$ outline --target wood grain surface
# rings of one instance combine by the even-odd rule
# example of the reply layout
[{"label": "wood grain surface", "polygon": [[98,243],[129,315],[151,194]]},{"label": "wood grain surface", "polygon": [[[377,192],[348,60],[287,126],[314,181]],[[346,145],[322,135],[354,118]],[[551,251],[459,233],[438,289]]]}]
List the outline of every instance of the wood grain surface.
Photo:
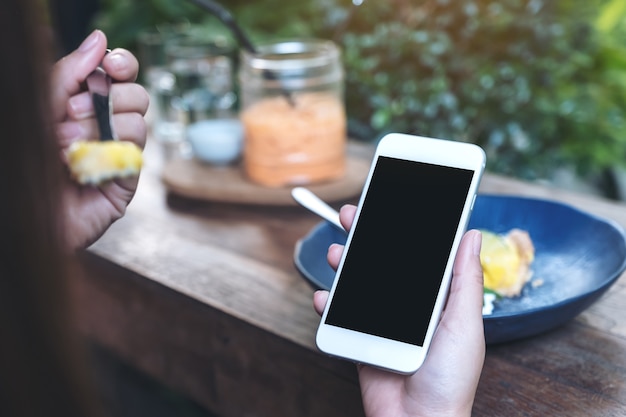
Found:
[{"label": "wood grain surface", "polygon": [[[290,195],[291,186],[273,187],[268,187],[256,184],[247,179],[241,165],[221,166],[212,166],[193,159],[175,159],[166,163],[163,168],[162,175],[163,182],[167,190],[184,197],[218,202],[244,204],[269,205],[298,205]],[[336,180],[310,184],[299,184],[306,186],[323,199],[328,202],[342,201],[358,195],[362,190],[370,164],[365,160],[349,155],[346,159],[346,171],[344,176]]]},{"label": "wood grain surface", "polygon": [[[301,277],[293,264],[294,243],[319,221],[315,215],[297,206],[260,206],[191,199],[168,193],[160,178],[162,166],[156,144],[149,144],[138,193],[124,218],[115,223],[107,233],[82,256],[83,274],[75,282],[81,329],[92,340],[115,352],[134,366],[193,399],[222,417],[248,416],[355,417],[364,415],[354,365],[319,354],[314,343],[314,333],[319,319],[312,309],[312,290]],[[599,301],[566,325],[545,334],[515,342],[489,347],[474,407],[474,416],[626,416],[626,279],[623,275]],[[534,196],[561,201],[626,225],[626,205],[488,174],[484,178],[480,192]],[[372,150],[367,146],[355,146],[350,151],[368,161]],[[338,208],[344,201],[332,203]]]}]

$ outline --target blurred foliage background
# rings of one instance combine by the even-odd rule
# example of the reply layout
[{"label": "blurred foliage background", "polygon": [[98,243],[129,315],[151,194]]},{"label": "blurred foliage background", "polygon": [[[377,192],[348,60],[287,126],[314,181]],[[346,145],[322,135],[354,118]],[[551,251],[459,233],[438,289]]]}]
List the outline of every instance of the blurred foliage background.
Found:
[{"label": "blurred foliage background", "polygon": [[[551,180],[562,167],[570,168],[582,177],[601,181],[607,195],[614,195],[612,174],[626,165],[626,0],[385,0],[305,0],[230,0],[225,3],[237,21],[255,41],[300,37],[316,37],[334,40],[342,49],[346,80],[346,99],[350,135],[355,139],[374,142],[387,132],[393,131],[478,143],[488,154],[488,170],[529,180]],[[145,0],[141,2],[104,0],[93,24],[107,31],[112,44],[135,50],[138,32],[160,26],[182,22],[228,36],[230,32],[214,17],[186,0]]]}]

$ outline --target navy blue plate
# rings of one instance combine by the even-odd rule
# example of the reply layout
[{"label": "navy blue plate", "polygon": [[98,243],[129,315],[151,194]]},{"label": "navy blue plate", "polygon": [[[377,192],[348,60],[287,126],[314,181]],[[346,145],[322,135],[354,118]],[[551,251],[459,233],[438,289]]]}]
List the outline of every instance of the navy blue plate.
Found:
[{"label": "navy blue plate", "polygon": [[[528,231],[535,247],[536,255],[532,266],[534,279],[542,280],[543,284],[536,287],[527,285],[520,296],[498,301],[492,314],[484,316],[486,343],[493,344],[515,340],[539,334],[566,323],[595,302],[619,277],[626,268],[626,235],[622,227],[615,222],[592,215],[568,205],[547,200],[512,196],[492,195],[482,195],[477,196],[469,228],[485,229],[497,233],[505,233],[514,227]],[[334,279],[334,270],[327,264],[326,255],[330,243],[345,243],[346,235],[325,221],[319,223],[304,237],[296,243],[294,254],[295,266],[314,289],[329,289]]]}]

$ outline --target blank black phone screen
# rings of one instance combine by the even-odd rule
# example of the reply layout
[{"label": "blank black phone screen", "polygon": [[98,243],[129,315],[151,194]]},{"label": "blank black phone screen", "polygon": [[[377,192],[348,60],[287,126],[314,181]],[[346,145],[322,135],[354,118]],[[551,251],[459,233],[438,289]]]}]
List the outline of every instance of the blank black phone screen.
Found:
[{"label": "blank black phone screen", "polygon": [[473,171],[469,170],[387,157],[378,157],[353,236],[325,323],[422,347],[426,333],[473,175]]}]

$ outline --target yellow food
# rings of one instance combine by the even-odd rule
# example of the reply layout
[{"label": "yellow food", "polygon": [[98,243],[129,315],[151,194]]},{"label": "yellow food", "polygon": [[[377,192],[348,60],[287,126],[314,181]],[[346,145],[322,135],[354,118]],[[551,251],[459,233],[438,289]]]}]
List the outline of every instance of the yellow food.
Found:
[{"label": "yellow food", "polygon": [[531,264],[534,259],[535,249],[528,233],[519,229],[513,229],[507,234],[502,235],[482,230],[483,240],[480,256],[484,277],[484,287],[506,297],[512,297],[520,295],[522,289],[532,276]]},{"label": "yellow food", "polygon": [[78,183],[96,185],[112,179],[135,176],[139,174],[143,161],[141,148],[129,141],[107,140],[109,141],[82,141],[74,142],[67,151],[68,166],[73,177]]}]

